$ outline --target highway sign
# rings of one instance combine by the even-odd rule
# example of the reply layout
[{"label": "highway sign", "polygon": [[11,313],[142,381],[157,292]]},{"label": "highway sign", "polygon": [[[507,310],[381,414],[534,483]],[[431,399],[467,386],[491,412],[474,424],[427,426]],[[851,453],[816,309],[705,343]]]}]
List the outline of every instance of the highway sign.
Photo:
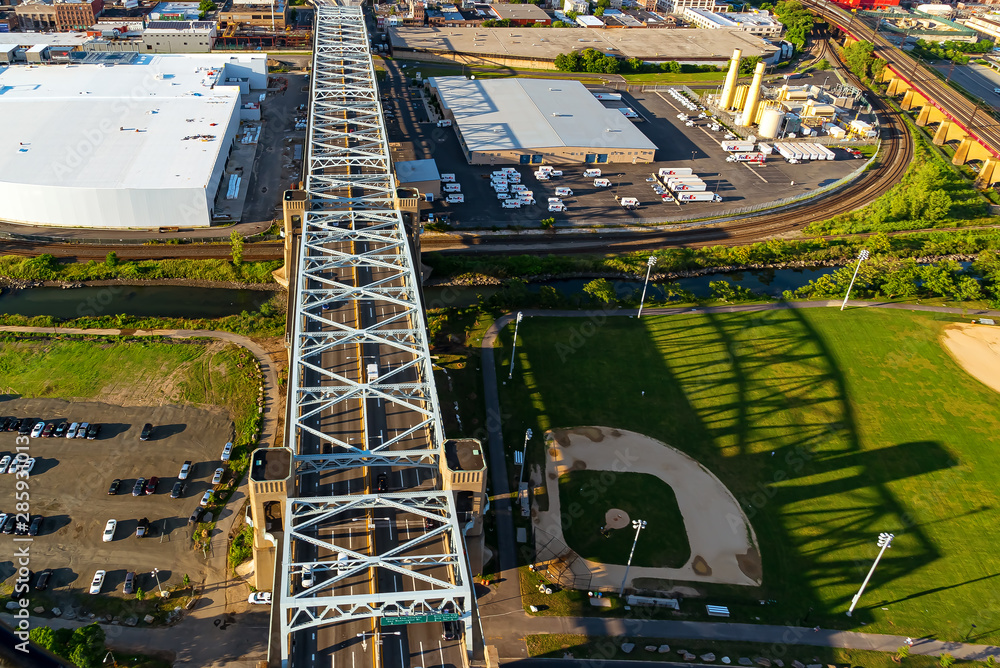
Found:
[{"label": "highway sign", "polygon": [[461,619],[461,615],[457,613],[442,613],[440,614],[414,615],[410,616],[393,616],[391,617],[385,616],[381,618],[381,625],[385,626],[410,624],[430,622],[457,621]]}]

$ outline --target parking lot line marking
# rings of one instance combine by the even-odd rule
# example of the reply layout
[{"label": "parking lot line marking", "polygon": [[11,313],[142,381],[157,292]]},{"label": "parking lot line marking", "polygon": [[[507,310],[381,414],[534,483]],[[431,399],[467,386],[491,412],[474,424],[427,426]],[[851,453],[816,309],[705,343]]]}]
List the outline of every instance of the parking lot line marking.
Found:
[{"label": "parking lot line marking", "polygon": [[768,181],[758,173],[752,169],[749,165],[745,163],[740,163],[745,167],[752,173],[765,183],[768,183]]}]

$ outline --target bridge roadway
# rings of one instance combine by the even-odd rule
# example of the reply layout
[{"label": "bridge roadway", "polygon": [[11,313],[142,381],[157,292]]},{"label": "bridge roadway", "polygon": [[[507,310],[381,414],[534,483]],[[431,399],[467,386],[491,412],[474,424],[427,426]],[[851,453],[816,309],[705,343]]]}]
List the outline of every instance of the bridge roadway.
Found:
[{"label": "bridge roadway", "polygon": [[[450,492],[442,492],[438,464],[443,437],[416,278],[399,211],[395,208],[388,147],[362,9],[319,1],[313,65],[306,189],[308,194],[296,280],[288,439],[296,465],[295,486],[286,505],[280,607],[283,665],[355,668],[467,667],[473,602],[464,545]],[[460,614],[464,632],[458,639],[444,640],[440,621],[382,626],[382,617],[409,617],[411,621],[442,612]]]},{"label": "bridge roadway", "polygon": [[856,15],[848,13],[826,0],[803,0],[804,4],[817,13],[825,20],[836,25],[855,38],[871,42],[875,48],[875,55],[886,61],[893,70],[921,91],[942,111],[960,125],[995,156],[1000,156],[1000,123],[993,117],[991,109],[976,104],[938,78],[937,74],[931,71],[907,53],[897,48],[872,26]]}]

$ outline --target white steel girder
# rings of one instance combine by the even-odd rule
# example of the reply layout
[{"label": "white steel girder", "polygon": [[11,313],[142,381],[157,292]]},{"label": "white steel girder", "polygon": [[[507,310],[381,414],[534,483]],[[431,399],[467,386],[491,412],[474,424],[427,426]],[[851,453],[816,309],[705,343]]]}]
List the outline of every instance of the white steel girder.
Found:
[{"label": "white steel girder", "polygon": [[[286,430],[297,477],[341,469],[367,467],[438,467],[444,436],[419,293],[419,279],[395,198],[396,187],[362,9],[325,0],[316,0],[316,19],[306,171],[307,207],[303,220],[298,259],[289,385],[290,428]],[[281,650],[287,661],[292,632],[358,619],[459,612],[466,627],[466,649],[471,650],[471,607],[475,604],[460,525],[451,492],[426,489],[391,494],[293,498],[286,501],[280,586]],[[406,512],[426,519],[420,537],[401,539],[369,549],[382,551],[369,555],[338,543],[337,533],[345,522],[363,520],[380,511],[393,516]],[[409,590],[344,594],[338,583],[362,573],[374,575],[381,570],[407,576],[398,578]],[[372,431],[365,415],[373,401],[406,416],[405,426],[386,435]],[[392,353],[395,364],[368,378],[360,351],[372,346]],[[301,573],[309,565],[316,584],[301,588]],[[324,354],[335,360],[357,360],[341,368],[324,363]],[[302,451],[303,437],[318,445],[320,454]],[[295,561],[298,550],[319,556],[312,562]],[[346,432],[347,416],[355,416],[356,431]],[[362,318],[362,311],[374,314],[377,306],[383,317]]]}]

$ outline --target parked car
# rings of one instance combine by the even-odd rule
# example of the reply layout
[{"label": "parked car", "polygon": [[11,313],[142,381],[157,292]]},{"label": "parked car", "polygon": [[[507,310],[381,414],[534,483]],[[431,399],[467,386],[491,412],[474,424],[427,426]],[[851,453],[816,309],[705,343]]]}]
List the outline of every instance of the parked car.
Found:
[{"label": "parked car", "polygon": [[61,438],[65,437],[70,425],[64,422],[60,422],[55,428],[53,432],[53,437]]},{"label": "parked car", "polygon": [[2,534],[7,535],[14,533],[15,527],[17,523],[17,518],[16,514],[10,514],[2,526]]},{"label": "parked car", "polygon": [[212,491],[208,489],[204,494],[199,503],[200,507],[206,507],[210,502],[212,498]]},{"label": "parked car", "polygon": [[270,605],[272,596],[271,592],[254,592],[249,596],[248,601],[249,604],[262,605]]},{"label": "parked car", "polygon": [[30,432],[30,438],[36,438],[40,437],[42,432],[46,425],[43,421],[39,421],[35,423]]},{"label": "parked car", "polygon": [[80,423],[74,422],[70,424],[65,436],[68,440],[76,437],[78,428]]},{"label": "parked car", "polygon": [[0,460],[0,473],[5,473],[10,465],[13,459],[11,455],[4,455]]},{"label": "parked car", "polygon": [[89,423],[83,422],[79,424],[76,434],[76,438],[86,438],[86,433],[89,427]]},{"label": "parked car", "polygon": [[147,536],[149,532],[150,523],[147,518],[141,518],[138,522],[135,534],[137,538],[141,538]]},{"label": "parked car", "polygon": [[201,507],[197,507],[192,513],[188,520],[188,524],[194,524],[198,522],[201,518],[204,511]]},{"label": "parked car", "polygon": [[117,525],[117,521],[114,519],[110,519],[106,524],[103,534],[102,539],[103,542],[110,542],[113,540]]},{"label": "parked car", "polygon": [[227,442],[224,447],[221,457],[220,456],[221,461],[225,462],[229,461],[233,448],[233,442]]},{"label": "parked car", "polygon": [[112,482],[109,487],[108,491],[108,495],[117,495],[119,491],[121,484],[121,480],[116,478]]},{"label": "parked car", "polygon": [[19,435],[24,436],[29,435],[35,425],[36,420],[28,418],[22,420],[18,429]]},{"label": "parked car", "polygon": [[123,594],[128,595],[133,595],[135,592],[135,587],[136,573],[132,571],[127,572],[123,586]]},{"label": "parked car", "polygon": [[44,518],[39,515],[33,518],[27,532],[27,535],[32,536],[37,536],[41,529]]},{"label": "parked car", "polygon": [[173,486],[170,494],[170,498],[175,499],[180,498],[183,494],[186,487],[186,483],[182,481],[177,481]]},{"label": "parked car", "polygon": [[383,472],[378,474],[376,480],[376,484],[377,492],[382,493],[388,491],[388,477],[386,473]]},{"label": "parked car", "polygon": [[212,480],[212,484],[216,485],[220,484],[223,476],[225,472],[225,468],[220,467],[215,470]]},{"label": "parked car", "polygon": [[159,480],[157,476],[152,476],[146,484],[145,490],[145,494],[150,495],[155,494]]},{"label": "parked car", "polygon": [[132,494],[135,497],[142,496],[145,492],[146,479],[143,477],[138,478],[133,487]]},{"label": "parked car", "polygon": [[98,438],[101,430],[101,425],[97,423],[93,423],[88,426],[86,433],[86,438],[89,440],[94,440]]},{"label": "parked car", "polygon": [[25,462],[19,462],[15,459],[15,463],[12,463],[11,468],[8,472],[23,471],[27,473],[31,473],[35,464],[36,459],[32,457]]},{"label": "parked car", "polygon": [[192,461],[185,461],[182,466],[178,475],[178,480],[186,480],[192,468]]},{"label": "parked car", "polygon": [[22,426],[24,421],[21,419],[14,418],[12,422],[8,425],[5,430],[10,432],[19,431]]},{"label": "parked car", "polygon": [[44,569],[39,575],[36,581],[35,585],[35,589],[39,591],[44,591],[47,587],[52,575],[52,569]]},{"label": "parked car", "polygon": [[10,425],[14,422],[16,418],[8,417],[3,420],[0,424],[0,431],[10,431]]},{"label": "parked car", "polygon": [[49,423],[44,425],[40,435],[46,438],[52,437],[55,429],[55,423]]},{"label": "parked car", "polygon": [[147,441],[150,437],[152,433],[153,429],[153,425],[147,422],[142,428],[139,439],[142,441]]},{"label": "parked car", "polygon": [[93,595],[99,594],[103,585],[106,573],[104,570],[98,570],[95,574],[89,589],[89,593]]}]

